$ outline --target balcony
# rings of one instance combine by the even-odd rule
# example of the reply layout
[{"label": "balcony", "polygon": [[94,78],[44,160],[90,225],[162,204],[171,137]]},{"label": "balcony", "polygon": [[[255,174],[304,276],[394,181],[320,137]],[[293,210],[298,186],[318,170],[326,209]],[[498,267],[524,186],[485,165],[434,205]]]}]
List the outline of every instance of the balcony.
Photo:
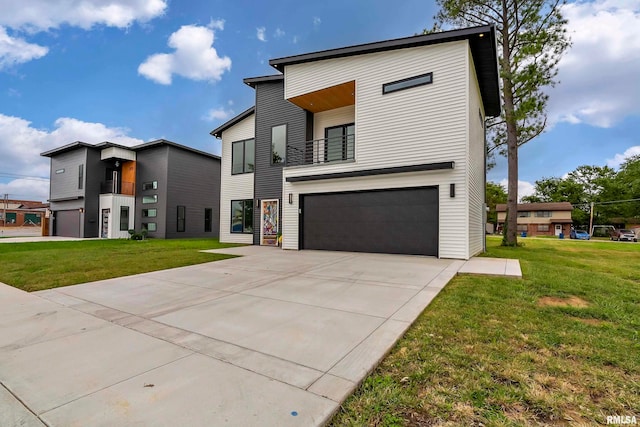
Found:
[{"label": "balcony", "polygon": [[100,194],[113,194],[128,195],[132,196],[135,195],[135,183],[131,182],[121,181],[108,180],[101,183],[100,188]]},{"label": "balcony", "polygon": [[286,151],[286,166],[298,166],[321,165],[340,162],[351,161],[355,159],[355,135],[351,132],[350,134],[308,141],[288,143]]}]

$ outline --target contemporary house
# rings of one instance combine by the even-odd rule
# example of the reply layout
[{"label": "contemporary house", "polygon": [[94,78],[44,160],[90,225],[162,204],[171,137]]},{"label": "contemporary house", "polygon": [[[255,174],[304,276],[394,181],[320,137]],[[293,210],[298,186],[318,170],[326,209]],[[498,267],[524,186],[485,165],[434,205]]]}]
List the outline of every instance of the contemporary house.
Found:
[{"label": "contemporary house", "polygon": [[[517,205],[518,214],[517,223],[517,231],[521,233],[525,232],[527,236],[543,235],[558,236],[562,233],[568,237],[571,230],[572,220],[572,212],[573,208],[570,202],[558,202],[554,203],[526,203]],[[496,208],[499,232],[503,229],[506,218],[507,204],[497,204]]]},{"label": "contemporary house", "polygon": [[446,258],[467,259],[483,250],[485,229],[484,187],[485,183],[485,117],[500,115],[500,103],[495,31],[494,26],[483,26],[315,52],[270,60],[278,74],[243,80],[255,90],[255,105],[210,133],[222,142],[220,241],[275,245],[281,233],[283,249],[315,249],[428,255]]},{"label": "contemporary house", "polygon": [[220,157],[165,140],[158,140],[131,147],[126,147],[108,142],[94,145],[78,141],[40,154],[51,159],[50,192],[50,235],[77,237],[127,238],[129,229],[141,230],[146,228],[149,237],[163,238],[218,237],[220,192]]}]

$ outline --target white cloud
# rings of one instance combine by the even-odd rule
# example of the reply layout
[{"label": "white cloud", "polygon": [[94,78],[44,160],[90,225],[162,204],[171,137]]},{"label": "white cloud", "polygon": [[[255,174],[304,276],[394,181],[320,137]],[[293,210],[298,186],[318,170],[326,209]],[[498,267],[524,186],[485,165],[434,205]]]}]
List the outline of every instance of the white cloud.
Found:
[{"label": "white cloud", "polygon": [[626,117],[640,114],[640,54],[640,0],[597,0],[568,3],[563,7],[564,16],[568,19],[568,32],[574,44],[559,62],[559,84],[550,91],[550,118],[552,122],[584,123],[594,126],[606,128],[613,126]]},{"label": "white cloud", "polygon": [[26,42],[24,39],[10,36],[4,27],[0,26],[0,70],[19,64],[27,62],[41,57],[47,54],[48,48],[39,45]]},{"label": "white cloud", "polygon": [[41,201],[43,202],[49,199],[49,180],[32,179],[28,178],[24,179],[19,178],[6,183],[0,183],[0,194],[8,194],[10,199]]},{"label": "white cloud", "polygon": [[622,154],[617,154],[611,159],[607,159],[607,165],[613,168],[617,168],[629,158],[633,156],[637,156],[640,155],[640,146],[633,146],[629,148]]},{"label": "white cloud", "polygon": [[209,121],[225,120],[229,118],[234,114],[233,110],[226,110],[223,108],[215,108],[217,109],[212,109],[207,112],[203,118],[204,120]]},{"label": "white cloud", "polygon": [[146,22],[163,14],[168,6],[166,0],[66,0],[62,1],[40,0],[28,0],[28,5],[25,5],[25,1],[7,0],[0,0],[0,25],[22,30],[33,33],[60,27],[64,24],[85,29],[89,29],[100,24],[113,27],[126,28],[136,21]]},{"label": "white cloud", "polygon": [[267,42],[266,37],[265,32],[266,34],[266,28],[264,27],[259,27],[257,28],[256,29],[256,35],[257,39],[263,42]]},{"label": "white cloud", "polygon": [[[529,182],[518,180],[518,201],[521,201],[523,197],[531,195],[535,192],[535,185]],[[507,191],[508,187],[508,179],[503,179],[498,183],[506,189]]]},{"label": "white cloud", "polygon": [[281,38],[286,34],[285,31],[280,28],[276,28],[275,32],[274,33],[274,38],[279,39],[277,38]]},{"label": "white cloud", "polygon": [[292,40],[293,45],[294,44],[297,44],[299,40],[299,37],[296,35],[295,35]]},{"label": "white cloud", "polygon": [[[107,141],[129,146],[140,144],[145,141],[128,136],[128,129],[122,128],[111,128],[101,123],[86,122],[72,118],[60,118],[55,121],[53,130],[38,129],[32,126],[30,122],[21,118],[0,114],[0,150],[3,154],[0,158],[0,173],[32,177],[49,177],[49,159],[40,156],[40,153],[78,140],[90,143],[96,143]],[[48,193],[48,182],[39,180],[23,179],[18,178],[8,183],[0,184],[6,190],[0,192],[24,195],[28,190],[30,194],[39,194]],[[40,200],[41,196],[35,199]]]},{"label": "white cloud", "polygon": [[176,74],[189,79],[200,81],[219,81],[223,73],[231,69],[231,59],[227,57],[220,57],[213,46],[214,40],[214,32],[212,28],[192,25],[185,25],[169,37],[168,46],[175,49],[174,53],[166,54],[155,54],[148,57],[138,68],[138,73],[149,79],[161,84],[168,85],[172,83],[172,75]]},{"label": "white cloud", "polygon": [[321,23],[322,21],[320,17],[313,17],[313,23],[314,27],[318,27]]},{"label": "white cloud", "polygon": [[214,30],[224,30],[225,19],[216,19],[218,20],[211,19],[209,25],[208,23],[207,27]]}]

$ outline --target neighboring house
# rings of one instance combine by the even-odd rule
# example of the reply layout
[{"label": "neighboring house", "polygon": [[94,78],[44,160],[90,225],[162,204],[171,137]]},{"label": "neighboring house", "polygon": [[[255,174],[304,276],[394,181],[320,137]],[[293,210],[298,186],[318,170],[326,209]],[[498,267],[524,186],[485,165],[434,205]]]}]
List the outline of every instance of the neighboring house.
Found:
[{"label": "neighboring house", "polygon": [[217,238],[219,229],[220,173],[220,157],[164,140],[157,140],[130,148],[107,142],[95,145],[77,142],[40,154],[51,158],[50,204],[51,215],[50,235],[78,237],[127,238],[131,229],[148,231],[149,237],[164,238],[208,237]]},{"label": "neighboring house", "polygon": [[[528,236],[544,235],[559,236],[561,232],[568,237],[571,229],[572,221],[572,205],[568,202],[558,202],[556,203],[530,203],[517,205],[518,214],[517,223],[517,229],[518,233],[526,232]],[[496,209],[498,217],[498,232],[503,230],[506,217],[507,204],[497,204]]]},{"label": "neighboring house", "polygon": [[45,215],[48,204],[36,201],[32,201],[5,199],[0,199],[0,225],[8,227],[33,226],[40,226]]},{"label": "neighboring house", "polygon": [[222,141],[220,241],[275,245],[281,232],[283,249],[315,249],[429,255],[444,258],[467,259],[483,250],[485,229],[484,187],[485,183],[485,117],[500,115],[500,105],[495,30],[491,25],[347,47],[271,60],[270,64],[283,74],[245,79],[245,83],[255,89],[256,105],[210,133]]}]

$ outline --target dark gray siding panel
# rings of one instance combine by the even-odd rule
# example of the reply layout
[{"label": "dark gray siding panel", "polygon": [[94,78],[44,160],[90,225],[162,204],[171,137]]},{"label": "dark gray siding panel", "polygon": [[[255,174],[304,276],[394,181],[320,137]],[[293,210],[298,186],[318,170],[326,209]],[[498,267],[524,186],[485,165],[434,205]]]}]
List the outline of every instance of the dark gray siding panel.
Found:
[{"label": "dark gray siding panel", "polygon": [[[284,95],[284,85],[283,81],[259,83],[256,86],[256,156],[254,192],[256,199],[282,199],[282,165],[271,165],[271,128],[278,125],[287,124],[287,142],[294,141],[307,141],[307,134],[306,111],[285,100]],[[254,209],[254,244],[259,244],[260,234],[260,209]],[[279,217],[282,218],[282,200],[281,200]]]},{"label": "dark gray siding panel", "polygon": [[[168,187],[166,224],[166,238],[219,237],[220,193],[220,160],[200,155],[173,147],[169,149]],[[177,232],[177,206],[186,206],[185,232]],[[213,212],[212,232],[204,232],[205,208],[211,208]]]},{"label": "dark gray siding panel", "polygon": [[[83,217],[84,237],[89,238],[99,237],[100,219],[99,205],[100,199],[100,184],[105,179],[106,169],[106,163],[101,160],[101,150],[88,149],[87,154],[86,163],[84,169],[85,207],[85,211]],[[78,171],[76,166],[76,180],[77,182]]]},{"label": "dark gray siding panel", "polygon": [[[136,171],[136,189],[135,226],[136,230],[141,230],[142,222],[155,222],[157,225],[157,231],[148,233],[150,237],[161,238],[165,238],[166,234],[168,181],[168,152],[169,148],[166,146],[159,146],[137,152],[136,157],[137,166]],[[157,208],[157,217],[153,219],[149,218],[142,218],[142,209]],[[158,182],[158,189],[154,190],[142,190],[142,183],[156,181]],[[154,204],[142,204],[143,196],[151,196],[158,195],[158,202]]]},{"label": "dark gray siding panel", "polygon": [[[81,147],[80,149],[62,153],[51,158],[51,170],[50,193],[50,199],[52,200],[84,196],[85,193],[84,189],[78,189],[78,165],[85,164],[87,155],[87,148]],[[56,173],[57,170],[65,172],[60,173]]]}]

